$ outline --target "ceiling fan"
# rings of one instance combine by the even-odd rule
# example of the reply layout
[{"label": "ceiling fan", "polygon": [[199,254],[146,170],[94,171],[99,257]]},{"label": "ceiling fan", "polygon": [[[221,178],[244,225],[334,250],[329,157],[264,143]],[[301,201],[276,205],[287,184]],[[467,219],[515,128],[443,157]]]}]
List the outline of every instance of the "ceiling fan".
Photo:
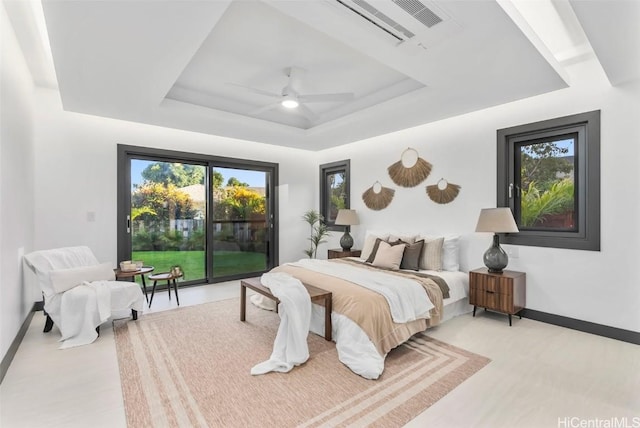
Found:
[{"label": "ceiling fan", "polygon": [[228,83],[228,85],[242,88],[256,94],[262,95],[274,99],[274,102],[249,112],[250,115],[258,115],[278,107],[282,106],[288,109],[296,109],[310,120],[314,121],[317,117],[305,104],[309,103],[330,102],[342,102],[354,99],[354,93],[335,93],[313,94],[301,94],[294,88],[299,87],[300,80],[306,71],[301,68],[292,66],[284,69],[284,72],[288,78],[288,82],[279,94],[235,83]]}]

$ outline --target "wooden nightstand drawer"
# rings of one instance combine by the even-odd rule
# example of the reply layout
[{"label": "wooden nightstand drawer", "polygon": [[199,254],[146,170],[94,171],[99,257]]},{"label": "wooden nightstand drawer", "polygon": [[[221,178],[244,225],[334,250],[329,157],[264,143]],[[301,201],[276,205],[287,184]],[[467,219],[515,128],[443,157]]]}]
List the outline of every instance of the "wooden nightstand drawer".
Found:
[{"label": "wooden nightstand drawer", "polygon": [[474,306],[474,317],[476,307],[480,307],[490,310],[501,312],[509,315],[509,322],[511,326],[511,315],[520,312],[525,306],[525,275],[523,272],[505,271],[501,274],[493,273],[489,273],[486,268],[469,271],[469,303]]},{"label": "wooden nightstand drawer", "polygon": [[470,274],[475,274],[476,276],[475,280],[477,288],[481,290],[485,290],[490,292],[511,295],[513,292],[513,284],[510,278],[505,278],[493,276],[486,275],[482,275],[475,272],[471,272]]},{"label": "wooden nightstand drawer", "polygon": [[353,250],[346,251],[342,249],[329,249],[328,252],[328,259],[338,258],[351,257],[360,257],[361,253],[361,250],[357,250],[351,249]]},{"label": "wooden nightstand drawer", "polygon": [[501,312],[509,314],[513,314],[516,313],[511,295],[497,293],[487,290],[478,290],[473,304],[476,306],[483,307],[487,309]]}]

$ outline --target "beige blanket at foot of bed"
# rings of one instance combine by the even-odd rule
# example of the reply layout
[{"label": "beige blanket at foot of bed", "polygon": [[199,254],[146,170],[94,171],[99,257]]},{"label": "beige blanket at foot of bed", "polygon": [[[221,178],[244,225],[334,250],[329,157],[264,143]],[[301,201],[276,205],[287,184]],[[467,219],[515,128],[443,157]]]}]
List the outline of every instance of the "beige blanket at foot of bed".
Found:
[{"label": "beige blanket at foot of bed", "polygon": [[[336,277],[289,265],[283,265],[271,270],[288,273],[304,283],[332,292],[333,311],[344,315],[359,325],[368,336],[380,354],[384,356],[392,349],[403,343],[416,333],[438,324],[441,318],[443,306],[442,301],[442,293],[438,285],[433,280],[417,277],[412,278],[421,284],[434,306],[430,313],[430,319],[422,319],[400,324],[393,321],[388,303],[382,295],[348,281]],[[375,267],[363,266],[364,269],[376,269]]]}]

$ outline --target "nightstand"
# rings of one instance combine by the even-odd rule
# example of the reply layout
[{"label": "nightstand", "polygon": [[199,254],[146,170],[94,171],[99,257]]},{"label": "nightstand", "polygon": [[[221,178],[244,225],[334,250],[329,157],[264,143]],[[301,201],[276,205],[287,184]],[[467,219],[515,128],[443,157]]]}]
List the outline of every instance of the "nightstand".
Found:
[{"label": "nightstand", "polygon": [[476,308],[481,307],[490,310],[500,312],[508,315],[510,327],[512,324],[512,320],[511,315],[519,313],[525,306],[526,280],[526,274],[522,272],[504,270],[503,273],[490,273],[487,268],[480,268],[469,272],[469,304],[474,305],[473,316],[475,317]]},{"label": "nightstand", "polygon": [[340,248],[336,249],[329,249],[328,252],[328,259],[338,258],[351,257],[360,257],[361,253],[361,250],[356,250],[352,249],[348,251],[346,251]]}]

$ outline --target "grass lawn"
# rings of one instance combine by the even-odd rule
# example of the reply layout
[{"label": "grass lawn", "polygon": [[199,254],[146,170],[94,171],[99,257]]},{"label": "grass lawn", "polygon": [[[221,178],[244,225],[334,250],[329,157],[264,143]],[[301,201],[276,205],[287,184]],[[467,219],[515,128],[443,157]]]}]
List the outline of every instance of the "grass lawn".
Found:
[{"label": "grass lawn", "polygon": [[[145,266],[154,266],[154,273],[168,272],[172,266],[177,265],[181,266],[185,275],[185,280],[195,280],[205,278],[205,251],[134,251],[132,254],[132,260],[142,260]],[[214,254],[214,278],[247,272],[263,271],[266,267],[265,255],[261,253],[226,251],[216,251]]]}]

